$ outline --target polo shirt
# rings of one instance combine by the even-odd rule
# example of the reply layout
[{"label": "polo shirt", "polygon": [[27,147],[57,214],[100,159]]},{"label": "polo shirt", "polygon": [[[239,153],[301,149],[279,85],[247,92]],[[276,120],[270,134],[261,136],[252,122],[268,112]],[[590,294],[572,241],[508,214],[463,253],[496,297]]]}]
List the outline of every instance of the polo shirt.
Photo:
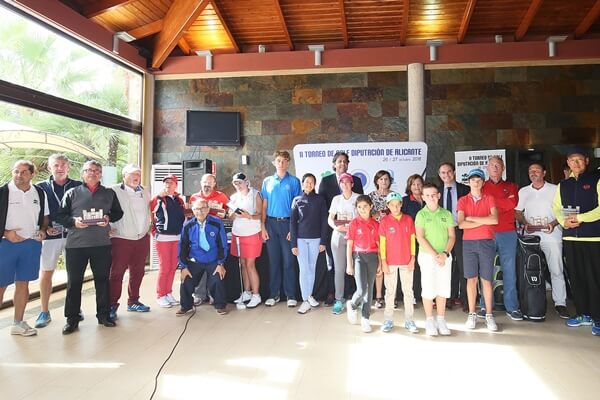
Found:
[{"label": "polo shirt", "polygon": [[[557,190],[557,186],[546,181],[540,189],[535,189],[532,184],[519,189],[519,200],[515,209],[523,212],[525,218],[528,223],[533,223],[531,219],[541,219],[542,222],[549,223],[556,219],[552,207],[553,200]],[[556,226],[554,230],[550,234],[540,231],[528,233],[534,235],[539,236],[542,242],[562,242],[562,227]]]},{"label": "polo shirt", "polygon": [[[458,200],[457,211],[462,211],[465,216],[484,217],[489,216],[492,208],[496,207],[495,199],[491,196],[483,194],[480,199],[475,199],[471,193],[462,197]],[[472,240],[493,239],[495,236],[495,230],[493,225],[483,225],[476,228],[467,229],[463,229],[463,240]]]},{"label": "polo shirt", "polygon": [[343,194],[337,195],[332,199],[331,205],[328,212],[331,214],[335,214],[335,219],[340,220],[345,220],[349,221],[357,216],[356,207],[356,201],[359,196],[359,194],[352,192],[351,196],[347,200]]},{"label": "polo shirt", "polygon": [[300,180],[287,172],[281,179],[276,172],[274,175],[266,177],[263,181],[261,192],[263,199],[267,201],[267,217],[288,218],[291,216],[291,205],[294,198],[302,194]]},{"label": "polo shirt", "polygon": [[380,247],[380,252],[381,258],[386,260],[389,265],[407,265],[415,254],[415,229],[413,219],[407,214],[402,213],[399,218],[389,214],[382,218],[379,225]]},{"label": "polo shirt", "polygon": [[[36,231],[40,229],[38,222],[41,207],[40,204],[40,198],[38,192],[32,184],[28,191],[23,191],[17,187],[12,180],[8,184],[9,193],[8,200],[8,210],[6,219],[5,230],[15,230],[18,235],[26,239],[31,238],[35,235]],[[48,202],[44,198],[44,216],[49,215]]]},{"label": "polo shirt", "polygon": [[423,228],[425,238],[437,253],[441,253],[445,250],[448,239],[448,228],[455,227],[454,219],[451,213],[446,208],[439,207],[434,211],[432,211],[426,206],[418,212],[415,221],[415,227]]},{"label": "polo shirt", "polygon": [[369,218],[366,220],[361,217],[356,217],[349,223],[346,239],[353,241],[352,251],[359,253],[378,253],[379,236],[378,233],[379,229],[379,225],[373,218]]},{"label": "polo shirt", "polygon": [[197,199],[202,199],[206,201],[210,209],[209,214],[220,218],[224,218],[227,207],[228,202],[229,204],[229,199],[224,193],[217,190],[213,190],[208,196],[204,196],[202,192],[194,193],[190,198],[190,205],[194,203]]},{"label": "polo shirt", "polygon": [[498,224],[493,229],[497,232],[508,232],[516,230],[515,223],[515,208],[518,202],[518,186],[514,183],[501,180],[497,183],[487,179],[482,188],[482,193],[493,197],[495,202],[498,213]]}]

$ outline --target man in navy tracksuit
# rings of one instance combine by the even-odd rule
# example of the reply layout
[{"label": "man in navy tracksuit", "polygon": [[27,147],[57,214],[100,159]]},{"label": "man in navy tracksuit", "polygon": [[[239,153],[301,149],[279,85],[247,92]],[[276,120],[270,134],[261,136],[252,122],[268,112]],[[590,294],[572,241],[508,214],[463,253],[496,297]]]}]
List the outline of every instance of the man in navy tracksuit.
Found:
[{"label": "man in navy tracksuit", "polygon": [[191,205],[195,218],[185,223],[182,230],[179,251],[179,261],[181,268],[181,277],[180,298],[181,308],[177,311],[176,316],[183,316],[193,308],[193,293],[195,288],[204,274],[208,274],[208,284],[209,292],[215,300],[214,305],[218,314],[222,315],[226,314],[225,286],[223,281],[226,272],[224,265],[228,250],[226,233],[222,222],[219,218],[209,215],[209,207],[207,201],[199,198]]}]

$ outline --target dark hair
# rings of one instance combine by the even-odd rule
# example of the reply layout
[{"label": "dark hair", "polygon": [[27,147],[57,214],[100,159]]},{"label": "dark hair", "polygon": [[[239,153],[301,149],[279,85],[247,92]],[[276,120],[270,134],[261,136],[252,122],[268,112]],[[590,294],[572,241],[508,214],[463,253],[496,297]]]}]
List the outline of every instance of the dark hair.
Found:
[{"label": "dark hair", "polygon": [[542,171],[546,171],[546,167],[545,166],[542,162],[538,161],[532,161],[528,166],[528,170],[531,166],[535,165],[539,166],[542,170]]},{"label": "dark hair", "polygon": [[443,162],[439,164],[438,168],[438,172],[440,168],[445,165],[449,166],[452,170],[453,171],[455,171],[455,165],[451,162],[447,161],[443,161]]},{"label": "dark hair", "polygon": [[369,204],[371,206],[373,206],[373,203],[371,198],[367,195],[359,195],[356,200],[356,204],[358,204],[360,202],[365,202]]},{"label": "dark hair", "polygon": [[390,182],[390,187],[393,182],[393,178],[388,170],[380,170],[375,174],[374,179],[374,184],[377,190],[379,189],[379,187],[377,181],[382,177],[385,175],[388,175]]},{"label": "dark hair", "polygon": [[427,188],[435,188],[438,192],[439,194],[439,189],[438,189],[437,185],[432,182],[427,182],[423,184],[423,190]]},{"label": "dark hair", "polygon": [[335,163],[339,157],[344,156],[345,156],[349,164],[350,161],[347,153],[342,151],[337,151],[334,155],[332,160],[333,168],[334,172],[335,170]]},{"label": "dark hair", "polygon": [[23,165],[27,167],[30,173],[33,174],[35,173],[35,166],[32,161],[22,159],[15,162],[12,169],[14,170],[17,166]]},{"label": "dark hair", "polygon": [[[316,184],[316,176],[311,173],[305,173],[302,177],[301,182],[304,183],[304,181],[308,178],[312,178],[315,184]],[[315,191],[315,189],[313,187],[312,193],[316,192]]]},{"label": "dark hair", "polygon": [[277,157],[281,157],[289,161],[290,161],[290,155],[288,151],[282,150],[278,150],[273,153],[273,159],[276,159]]},{"label": "dark hair", "polygon": [[410,196],[411,193],[410,188],[414,181],[418,179],[422,181],[420,182],[424,182],[424,181],[421,175],[417,174],[412,174],[414,175],[409,176],[407,180],[407,185],[405,190],[407,195]]}]

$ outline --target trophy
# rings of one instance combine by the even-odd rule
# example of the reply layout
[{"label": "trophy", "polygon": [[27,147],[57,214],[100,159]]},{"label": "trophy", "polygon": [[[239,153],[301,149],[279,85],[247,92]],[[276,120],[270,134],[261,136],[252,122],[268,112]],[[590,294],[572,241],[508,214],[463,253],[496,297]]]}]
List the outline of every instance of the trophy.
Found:
[{"label": "trophy", "polygon": [[64,226],[56,222],[53,222],[52,224],[52,228],[56,230],[56,235],[62,235],[65,231],[65,230]]},{"label": "trophy", "polygon": [[83,215],[82,220],[81,222],[89,226],[93,225],[97,225],[101,224],[105,222],[104,219],[103,210],[101,209],[97,210],[93,208],[88,211],[87,210],[83,210]]},{"label": "trophy", "polygon": [[336,214],[336,219],[334,219],[334,223],[337,227],[338,226],[346,225],[351,221],[352,215],[347,213],[340,212]]},{"label": "trophy", "polygon": [[532,232],[541,231],[545,229],[547,229],[548,223],[548,218],[546,217],[530,217],[529,222],[527,226],[527,232]]}]

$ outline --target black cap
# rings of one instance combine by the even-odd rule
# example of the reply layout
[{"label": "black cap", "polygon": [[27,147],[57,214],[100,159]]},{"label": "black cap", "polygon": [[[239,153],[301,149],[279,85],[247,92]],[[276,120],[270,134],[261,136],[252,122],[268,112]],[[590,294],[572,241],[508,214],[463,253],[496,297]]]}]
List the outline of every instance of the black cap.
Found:
[{"label": "black cap", "polygon": [[241,172],[237,172],[239,173],[234,174],[232,178],[232,182],[239,181],[246,181],[247,179],[246,175]]},{"label": "black cap", "polygon": [[584,148],[578,147],[571,147],[567,152],[567,158],[571,157],[573,155],[577,154],[581,155],[585,157],[588,157],[588,152],[583,149]]}]

